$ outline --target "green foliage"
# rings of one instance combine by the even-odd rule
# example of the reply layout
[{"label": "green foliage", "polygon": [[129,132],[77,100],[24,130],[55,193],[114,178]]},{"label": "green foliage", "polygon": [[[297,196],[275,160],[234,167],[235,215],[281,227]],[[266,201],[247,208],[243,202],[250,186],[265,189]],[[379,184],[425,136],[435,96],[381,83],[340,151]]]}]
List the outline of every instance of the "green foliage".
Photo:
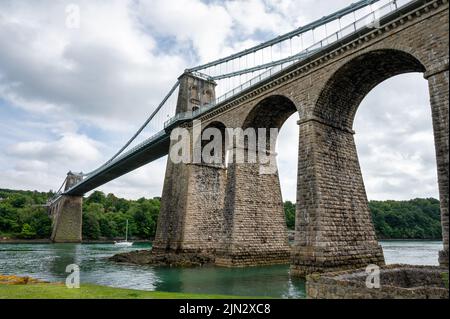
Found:
[{"label": "green foliage", "polygon": [[[131,200],[122,199],[110,194],[95,191],[83,201],[83,238],[87,239],[114,238],[124,238],[125,232],[126,220],[129,220],[129,237],[144,239],[150,239],[155,236],[158,216],[160,208],[160,198]],[[376,232],[380,239],[441,239],[440,210],[439,201],[435,199],[415,199],[408,201],[371,201],[369,204]],[[39,206],[46,203],[47,199],[52,196],[52,192],[15,191],[0,189],[0,237],[5,235],[29,239],[38,238],[49,238],[51,234],[51,220],[45,207]],[[287,227],[292,230],[295,226],[295,203],[287,201],[284,205]]]},{"label": "green foliage", "polygon": [[284,202],[284,209],[286,218],[286,222],[288,229],[293,230],[295,227],[295,210],[296,212],[295,206],[296,205],[289,201],[285,201],[287,202]]},{"label": "green foliage", "polygon": [[5,234],[15,237],[27,239],[44,238],[49,238],[51,233],[51,220],[47,213],[46,208],[42,206],[52,194],[51,192],[47,193],[32,191],[16,191],[0,189],[0,235]]},{"label": "green foliage", "polygon": [[131,289],[115,288],[83,283],[79,289],[68,289],[63,283],[40,283],[36,284],[32,284],[12,285],[0,284],[0,299],[221,299],[225,300],[232,299],[259,299],[268,297],[253,297],[226,295],[221,295],[182,293],[151,291],[146,291]]},{"label": "green foliage", "polygon": [[126,230],[126,220],[129,222],[128,236],[143,239],[150,239],[155,236],[157,220],[160,208],[160,198],[150,199],[141,198],[135,201],[118,198],[112,194],[105,195],[104,193],[97,191],[91,194],[84,202],[83,209],[83,238],[89,239],[108,238],[124,238]]},{"label": "green foliage", "polygon": [[442,238],[441,232],[440,211],[439,201],[435,199],[430,198],[426,199],[415,199],[407,201],[370,201],[369,206],[372,213],[372,217],[374,225],[378,238],[383,239],[438,239]]},{"label": "green foliage", "polygon": [[[395,201],[391,200],[385,201],[373,201],[369,202],[369,207],[371,211],[375,230],[379,239],[442,239],[441,233],[440,210],[439,201],[432,198],[426,199],[415,199],[407,201]],[[295,205],[287,200],[284,205],[287,227],[294,230],[295,224]]]},{"label": "green foliage", "polygon": [[30,239],[35,238],[36,234],[36,233],[32,227],[28,224],[27,223],[23,224],[21,232],[19,235],[20,238],[26,239]]}]

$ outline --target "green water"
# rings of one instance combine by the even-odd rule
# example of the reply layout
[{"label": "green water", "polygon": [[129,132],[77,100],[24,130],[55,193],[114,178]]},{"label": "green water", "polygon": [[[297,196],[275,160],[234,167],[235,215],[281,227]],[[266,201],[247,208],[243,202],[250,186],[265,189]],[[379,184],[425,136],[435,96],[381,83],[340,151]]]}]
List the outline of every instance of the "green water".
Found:
[{"label": "green water", "polygon": [[[65,281],[66,276],[65,269],[68,264],[77,264],[81,270],[80,281],[116,287],[173,292],[225,294],[247,296],[266,296],[280,298],[304,298],[305,294],[304,280],[290,277],[289,266],[254,267],[234,269],[215,267],[191,268],[173,268],[125,265],[108,261],[107,258],[119,252],[123,252],[142,249],[149,249],[150,245],[138,244],[128,248],[119,248],[111,244],[0,244],[0,274],[26,275],[49,281]],[[442,247],[442,243],[433,241],[386,241],[381,243],[383,247],[387,263],[400,263],[436,265],[438,252]]]}]

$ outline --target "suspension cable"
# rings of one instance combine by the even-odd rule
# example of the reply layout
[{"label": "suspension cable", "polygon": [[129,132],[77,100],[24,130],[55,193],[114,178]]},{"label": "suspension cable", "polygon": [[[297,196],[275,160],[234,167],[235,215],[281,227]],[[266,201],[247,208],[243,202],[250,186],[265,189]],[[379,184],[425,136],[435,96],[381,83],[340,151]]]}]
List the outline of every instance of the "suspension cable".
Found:
[{"label": "suspension cable", "polygon": [[355,11],[377,2],[381,0],[362,0],[352,4],[332,14],[325,16],[320,19],[306,25],[295,30],[279,36],[275,38],[250,48],[223,58],[186,70],[189,71],[197,71],[205,69],[209,67],[224,63],[229,61],[260,50],[268,47],[298,35],[314,29],[326,23],[330,22]]},{"label": "suspension cable", "polygon": [[[173,93],[178,87],[180,83],[178,79],[177,81],[166,96],[164,98],[162,101],[145,122],[118,152],[114,154],[114,156],[102,165],[102,166],[106,165],[110,163],[122,153],[136,138],[145,128],[151,120],[155,117],[166,102],[171,96]],[[83,174],[83,176],[86,176],[97,170],[96,168],[96,170]]]}]

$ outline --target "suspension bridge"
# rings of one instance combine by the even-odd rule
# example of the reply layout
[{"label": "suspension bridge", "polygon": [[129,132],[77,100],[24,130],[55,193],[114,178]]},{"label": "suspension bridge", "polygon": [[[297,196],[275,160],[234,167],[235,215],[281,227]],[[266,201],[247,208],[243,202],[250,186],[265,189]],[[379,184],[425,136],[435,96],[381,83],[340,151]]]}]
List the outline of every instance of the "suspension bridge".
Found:
[{"label": "suspension bridge", "polygon": [[[374,27],[379,20],[389,15],[395,15],[401,12],[402,7],[412,2],[408,0],[392,0],[388,1],[372,0],[363,0],[295,30],[248,49],[208,63],[188,69],[185,72],[217,83],[216,92],[217,98],[210,104],[201,106],[192,112],[187,112],[175,114],[179,85],[178,80],[145,122],[125,145],[111,158],[98,168],[86,174],[80,174],[84,177],[80,182],[66,190],[63,194],[74,195],[82,195],[110,181],[168,154],[170,140],[170,129],[177,126],[181,122],[190,121],[228,102],[247,90],[255,88],[266,80],[277,76],[287,68],[304,60],[340,41],[357,33]],[[61,187],[52,201],[56,200],[63,192]]]},{"label": "suspension bridge", "polygon": [[[217,265],[236,266],[286,262],[291,257],[293,272],[300,274],[329,269],[364,266],[370,263],[383,264],[384,258],[373,228],[353,137],[352,123],[360,103],[373,87],[390,77],[407,72],[421,72],[428,81],[434,129],[444,243],[440,258],[441,264],[448,264],[448,0],[362,0],[313,22],[243,51],[185,70],[140,128],[107,162],[89,173],[69,174],[55,196],[48,203],[54,222],[52,240],[57,241],[81,241],[81,204],[83,194],[168,154],[171,142],[170,135],[173,129],[200,119],[206,126],[229,127],[280,128],[288,116],[297,112],[300,138],[297,179],[296,234],[293,253],[288,244],[278,174],[260,175],[252,165],[234,163],[230,167],[220,166],[174,164],[168,160],[156,237],[153,246],[154,253],[211,253]],[[276,156],[272,149],[267,153]]]}]

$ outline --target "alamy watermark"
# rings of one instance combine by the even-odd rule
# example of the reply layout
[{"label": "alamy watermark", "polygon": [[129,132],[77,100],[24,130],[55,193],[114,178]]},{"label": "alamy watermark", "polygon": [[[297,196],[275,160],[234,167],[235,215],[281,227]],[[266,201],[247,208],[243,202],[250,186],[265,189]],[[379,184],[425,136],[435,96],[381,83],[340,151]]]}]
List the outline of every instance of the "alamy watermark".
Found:
[{"label": "alamy watermark", "polygon": [[259,174],[275,174],[277,171],[275,147],[279,131],[277,127],[268,129],[264,128],[226,128],[208,127],[202,130],[201,121],[195,120],[191,130],[179,127],[172,130],[171,137],[172,145],[169,152],[169,157],[172,162],[176,164],[182,163],[187,164],[203,164],[226,165],[233,163],[240,164],[259,164]]},{"label": "alamy watermark", "polygon": [[76,288],[80,288],[80,269],[78,265],[75,264],[71,264],[66,267],[65,272],[69,274],[66,279],[65,283],[67,288],[71,289]]},{"label": "alamy watermark", "polygon": [[380,267],[376,265],[372,264],[371,264],[366,267],[366,273],[368,274],[366,278],[366,287],[370,289],[378,289],[381,287],[380,284]]}]

